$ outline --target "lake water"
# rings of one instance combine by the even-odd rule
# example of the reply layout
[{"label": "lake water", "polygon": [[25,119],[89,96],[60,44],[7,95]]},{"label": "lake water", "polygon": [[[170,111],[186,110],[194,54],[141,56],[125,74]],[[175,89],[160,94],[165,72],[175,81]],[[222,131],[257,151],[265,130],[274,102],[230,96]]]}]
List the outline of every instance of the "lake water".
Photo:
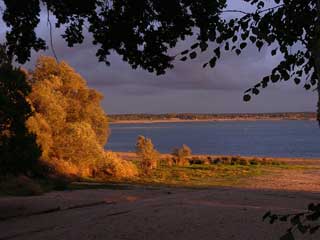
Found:
[{"label": "lake water", "polygon": [[136,139],[140,134],[151,138],[156,148],[161,152],[171,152],[174,147],[186,144],[190,147],[195,154],[213,154],[254,156],[287,157],[320,158],[320,129],[316,121],[228,121],[224,122],[198,122],[176,123],[129,124],[111,124],[111,136],[105,148],[115,151],[134,151]]}]

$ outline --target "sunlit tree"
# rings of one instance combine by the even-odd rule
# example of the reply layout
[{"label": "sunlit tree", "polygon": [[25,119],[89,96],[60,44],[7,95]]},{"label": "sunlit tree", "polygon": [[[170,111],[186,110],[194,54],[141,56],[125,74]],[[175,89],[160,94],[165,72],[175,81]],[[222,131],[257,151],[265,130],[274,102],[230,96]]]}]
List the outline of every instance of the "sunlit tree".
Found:
[{"label": "sunlit tree", "polygon": [[138,136],[136,146],[136,152],[138,156],[140,161],[141,167],[146,173],[148,173],[153,169],[157,168],[159,159],[159,154],[154,147],[154,146],[151,139],[143,136]]},{"label": "sunlit tree", "polygon": [[31,74],[32,91],[28,97],[32,105],[35,114],[28,119],[27,124],[28,128],[37,135],[37,141],[43,151],[42,156],[42,160],[48,163],[61,160],[78,165],[85,166],[95,166],[96,162],[101,161],[104,157],[104,148],[109,134],[108,121],[106,116],[100,105],[102,99],[102,95],[93,89],[88,88],[84,79],[78,74],[65,62],[57,63],[55,59],[50,57],[40,57],[37,63],[35,70]]}]

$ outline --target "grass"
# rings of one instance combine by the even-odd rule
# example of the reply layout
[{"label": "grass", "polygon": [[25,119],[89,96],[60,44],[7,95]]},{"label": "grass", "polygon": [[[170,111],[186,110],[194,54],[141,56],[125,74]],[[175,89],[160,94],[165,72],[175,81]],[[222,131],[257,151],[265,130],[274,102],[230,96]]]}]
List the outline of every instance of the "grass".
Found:
[{"label": "grass", "polygon": [[[302,171],[306,170],[319,169],[319,166],[305,165],[298,165],[288,164],[278,161],[267,161],[263,159],[232,157],[221,157],[211,158],[209,162],[207,157],[202,159],[198,157],[193,159],[194,163],[187,166],[167,166],[166,161],[162,161],[159,167],[153,170],[148,174],[143,174],[143,171],[140,171],[140,175],[130,179],[124,180],[120,180],[116,178],[83,178],[79,179],[83,183],[72,183],[66,179],[60,178],[56,178],[36,180],[25,177],[2,179],[6,181],[0,181],[0,196],[9,195],[16,195],[21,196],[32,195],[36,195],[55,190],[71,190],[94,189],[109,189],[118,190],[131,189],[133,184],[146,185],[188,187],[236,186],[242,187],[247,185],[253,177],[271,175],[276,172],[283,171]],[[138,166],[139,166],[139,159],[127,159]]]},{"label": "grass", "polygon": [[156,184],[172,186],[186,186],[199,187],[222,186],[234,186],[243,184],[249,178],[269,173],[277,169],[284,169],[288,170],[293,169],[306,169],[302,166],[284,165],[235,165],[227,165],[223,164],[213,165],[203,165],[195,164],[197,165],[168,167],[166,166],[161,166],[148,175],[143,175],[133,181],[134,183],[143,184]]}]

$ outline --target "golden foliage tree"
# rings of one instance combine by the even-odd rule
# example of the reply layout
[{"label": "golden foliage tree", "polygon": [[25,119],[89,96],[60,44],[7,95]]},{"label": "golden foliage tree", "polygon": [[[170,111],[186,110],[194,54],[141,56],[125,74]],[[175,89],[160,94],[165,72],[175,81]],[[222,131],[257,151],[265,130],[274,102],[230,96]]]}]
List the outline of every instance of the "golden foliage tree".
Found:
[{"label": "golden foliage tree", "polygon": [[183,166],[188,165],[189,163],[187,159],[192,153],[192,152],[191,148],[184,144],[183,144],[181,148],[175,148],[172,153],[172,154],[174,157],[174,161],[176,165]]},{"label": "golden foliage tree", "polygon": [[143,136],[139,136],[137,140],[136,147],[136,151],[137,155],[141,158],[141,167],[147,174],[151,170],[157,168],[158,163],[159,155],[158,151],[156,151],[152,142],[150,138],[147,138]]},{"label": "golden foliage tree", "polygon": [[83,175],[89,175],[88,171],[92,171],[99,162],[104,161],[104,145],[106,144],[109,133],[108,122],[106,115],[100,105],[103,96],[95,90],[88,88],[84,79],[72,68],[65,62],[56,63],[56,60],[50,57],[39,57],[36,67],[30,78],[32,86],[32,92],[28,97],[35,112],[34,116],[30,117],[26,123],[30,131],[35,133],[37,137],[37,143],[42,147],[42,160],[52,166],[62,161],[66,165],[73,166],[80,171],[79,173]]}]

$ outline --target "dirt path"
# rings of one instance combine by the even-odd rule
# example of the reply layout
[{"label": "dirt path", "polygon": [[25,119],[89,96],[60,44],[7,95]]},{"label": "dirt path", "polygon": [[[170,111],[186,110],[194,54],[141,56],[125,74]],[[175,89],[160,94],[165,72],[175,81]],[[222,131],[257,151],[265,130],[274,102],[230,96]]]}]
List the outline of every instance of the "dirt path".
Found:
[{"label": "dirt path", "polygon": [[[281,191],[273,190],[261,190],[229,188],[191,189],[171,188],[149,188],[136,186],[125,190],[87,190],[63,192],[53,192],[40,197],[18,198],[0,198],[0,210],[1,216],[9,212],[18,214],[22,212],[26,215],[0,221],[0,239],[53,240],[74,240],[94,239],[119,240],[152,240],[162,239],[205,240],[219,239],[224,240],[235,239],[239,240],[276,239],[285,231],[285,225],[270,225],[261,221],[261,216],[268,210],[273,210],[279,212],[294,212],[303,210],[309,202],[320,202],[320,194],[316,193]],[[29,213],[56,207],[61,207],[59,211],[33,215]],[[104,201],[105,204],[91,205],[89,204]],[[319,239],[319,235],[305,239]],[[80,205],[84,207],[71,208]]]},{"label": "dirt path", "polygon": [[271,174],[264,174],[264,175],[248,179],[244,185],[250,188],[259,189],[263,188],[264,189],[289,190],[296,191],[307,191],[320,192],[320,168],[312,170],[313,169],[305,170],[285,170],[281,169],[277,170],[272,170]]}]

